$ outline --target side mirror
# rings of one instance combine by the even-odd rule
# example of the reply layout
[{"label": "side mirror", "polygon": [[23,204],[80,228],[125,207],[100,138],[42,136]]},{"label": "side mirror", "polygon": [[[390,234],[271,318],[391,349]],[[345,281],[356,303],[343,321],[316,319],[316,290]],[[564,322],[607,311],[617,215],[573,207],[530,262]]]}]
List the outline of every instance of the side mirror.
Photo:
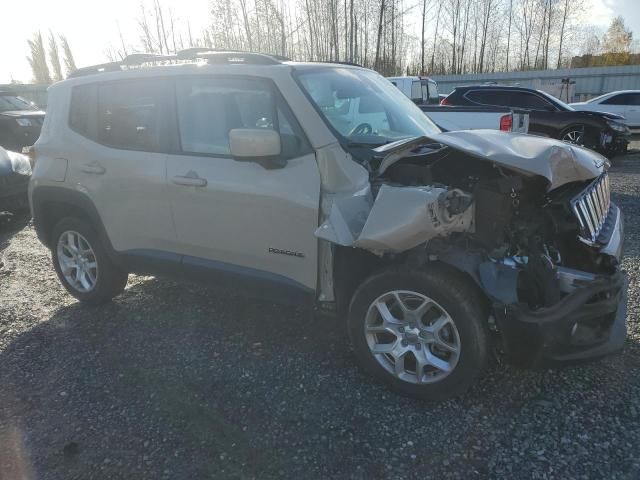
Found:
[{"label": "side mirror", "polygon": [[261,164],[266,168],[281,168],[285,166],[286,162],[279,158],[281,151],[281,141],[279,133],[274,130],[266,128],[259,128],[255,129],[233,129],[229,131],[229,143],[231,155],[237,160],[254,161]]},{"label": "side mirror", "polygon": [[232,156],[241,159],[250,159],[279,156],[281,152],[281,146],[280,135],[274,130],[267,128],[259,128],[255,129],[230,129],[229,136],[230,152]]}]

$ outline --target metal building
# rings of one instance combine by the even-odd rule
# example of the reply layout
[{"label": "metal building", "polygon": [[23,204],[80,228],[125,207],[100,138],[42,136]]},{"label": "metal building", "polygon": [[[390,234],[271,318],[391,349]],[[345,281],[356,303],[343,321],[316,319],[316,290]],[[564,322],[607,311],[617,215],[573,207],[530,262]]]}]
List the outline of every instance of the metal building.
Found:
[{"label": "metal building", "polygon": [[620,90],[640,90],[640,65],[631,65],[627,66],[596,67],[565,69],[512,72],[502,72],[478,74],[452,75],[436,75],[431,77],[438,83],[438,91],[442,94],[447,94],[456,86],[475,84],[496,83],[534,88],[545,91],[565,101],[583,101],[608,92]]}]

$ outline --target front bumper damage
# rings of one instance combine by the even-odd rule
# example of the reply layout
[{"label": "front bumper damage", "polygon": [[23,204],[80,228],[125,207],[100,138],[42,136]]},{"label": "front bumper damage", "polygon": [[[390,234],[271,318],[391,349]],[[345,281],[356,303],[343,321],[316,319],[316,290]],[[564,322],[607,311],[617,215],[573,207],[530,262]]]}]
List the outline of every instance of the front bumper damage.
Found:
[{"label": "front bumper damage", "polygon": [[[626,336],[627,278],[620,269],[609,275],[597,275],[567,269],[559,272],[561,285],[564,295],[560,301],[552,306],[531,310],[523,303],[494,302],[493,314],[502,338],[504,351],[511,360],[522,365],[539,365],[599,358],[622,350]],[[624,238],[622,213],[614,205],[615,211],[615,225],[608,241],[600,250],[601,254],[621,258]]]}]

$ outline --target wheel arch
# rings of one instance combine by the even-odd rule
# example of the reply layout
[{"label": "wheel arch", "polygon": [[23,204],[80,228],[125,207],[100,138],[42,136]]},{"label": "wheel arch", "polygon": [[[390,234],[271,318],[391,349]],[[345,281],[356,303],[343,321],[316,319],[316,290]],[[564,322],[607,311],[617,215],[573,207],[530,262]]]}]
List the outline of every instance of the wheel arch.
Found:
[{"label": "wheel arch", "polygon": [[421,255],[412,255],[410,251],[390,258],[377,256],[372,253],[362,249],[334,245],[333,260],[333,280],[336,304],[339,314],[346,314],[353,295],[360,285],[369,277],[390,268],[395,268],[403,270],[423,270],[434,269],[440,271],[444,275],[450,275],[467,285],[488,308],[491,301],[488,293],[484,290],[477,271],[477,263],[475,259],[464,255],[456,256],[450,262],[446,259],[428,260]]},{"label": "wheel arch", "polygon": [[66,188],[46,186],[33,188],[31,195],[34,226],[39,239],[46,247],[51,248],[53,227],[65,217],[74,217],[88,222],[95,228],[101,240],[110,254],[115,253],[106,233],[103,223],[97,209],[89,196],[79,191]]}]

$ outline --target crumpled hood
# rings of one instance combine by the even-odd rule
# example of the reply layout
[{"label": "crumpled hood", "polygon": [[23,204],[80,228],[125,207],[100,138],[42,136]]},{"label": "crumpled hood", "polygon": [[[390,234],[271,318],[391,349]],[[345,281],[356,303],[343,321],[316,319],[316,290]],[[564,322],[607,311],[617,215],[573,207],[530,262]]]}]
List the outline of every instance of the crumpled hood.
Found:
[{"label": "crumpled hood", "polygon": [[593,116],[600,117],[607,119],[616,120],[625,120],[625,117],[621,115],[613,113],[603,111],[585,110],[583,111],[587,112]]},{"label": "crumpled hood", "polygon": [[603,173],[609,164],[605,157],[593,151],[548,138],[516,133],[506,133],[495,130],[467,130],[465,131],[445,132],[426,137],[418,137],[388,144],[375,150],[377,154],[383,158],[377,173],[383,173],[388,167],[419,146],[434,143],[442,144],[480,159],[489,161],[526,175],[538,175],[546,178],[549,182],[549,191],[567,183],[592,179]]}]

